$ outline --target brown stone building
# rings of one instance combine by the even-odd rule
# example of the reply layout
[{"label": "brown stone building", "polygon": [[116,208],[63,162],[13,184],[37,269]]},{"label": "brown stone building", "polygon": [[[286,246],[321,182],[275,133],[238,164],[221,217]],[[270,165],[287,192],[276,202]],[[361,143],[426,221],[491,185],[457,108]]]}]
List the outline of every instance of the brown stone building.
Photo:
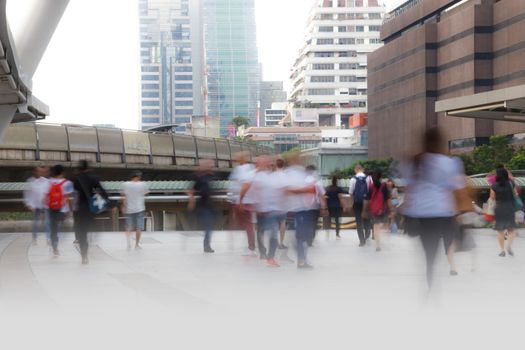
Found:
[{"label": "brown stone building", "polygon": [[381,37],[385,45],[368,56],[369,90],[369,154],[371,158],[396,157],[411,155],[418,151],[421,135],[427,127],[440,126],[445,132],[452,152],[471,148],[487,141],[490,136],[496,134],[508,135],[525,132],[525,124],[498,121],[493,118],[461,118],[448,116],[444,113],[436,113],[436,102],[525,84],[525,0],[410,0],[389,14],[381,30]]}]

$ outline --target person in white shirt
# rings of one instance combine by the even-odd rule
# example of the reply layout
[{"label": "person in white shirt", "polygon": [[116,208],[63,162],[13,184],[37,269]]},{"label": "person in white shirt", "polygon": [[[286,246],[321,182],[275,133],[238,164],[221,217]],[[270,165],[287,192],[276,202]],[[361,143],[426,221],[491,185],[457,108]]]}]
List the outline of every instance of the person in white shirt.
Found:
[{"label": "person in white shirt", "polygon": [[326,201],[325,197],[326,191],[317,173],[316,167],[312,165],[308,165],[306,169],[308,175],[306,179],[307,183],[311,183],[315,185],[315,196],[311,211],[311,219],[312,219],[310,236],[308,240],[308,246],[311,247],[315,238],[316,234],[319,217],[322,215],[326,215]]},{"label": "person in white shirt", "polygon": [[354,171],[356,175],[350,180],[349,191],[350,196],[356,221],[357,230],[359,241],[360,241],[359,246],[363,248],[370,236],[371,228],[371,224],[369,219],[363,216],[363,212],[371,184],[371,179],[365,175],[363,166],[359,164],[355,166]]},{"label": "person in white shirt", "polygon": [[122,191],[122,208],[127,217],[126,224],[126,232],[128,248],[129,250],[131,247],[131,234],[133,230],[136,233],[135,248],[137,250],[141,249],[140,242],[142,232],[144,229],[145,197],[149,193],[146,184],[141,180],[142,174],[138,171],[132,174],[129,181],[124,183]]},{"label": "person in white shirt", "polygon": [[[257,214],[257,221],[258,225],[257,232],[257,240],[261,259],[266,259],[267,266],[274,267],[279,267],[278,263],[275,259],[276,250],[278,246],[279,224],[279,220],[282,215],[282,203],[284,199],[284,185],[271,169],[270,165],[271,161],[270,157],[262,156],[257,159],[257,171],[250,184],[241,194],[241,202],[242,204],[246,194],[249,193],[257,200],[255,207]],[[267,250],[264,244],[264,236],[267,231],[269,235],[269,249]]]},{"label": "person in white shirt", "polygon": [[238,164],[234,169],[230,176],[230,189],[232,206],[233,206],[234,215],[238,225],[246,232],[248,241],[248,249],[243,255],[255,255],[255,230],[252,222],[253,204],[253,199],[250,195],[243,199],[243,205],[240,205],[240,194],[243,187],[251,182],[255,174],[255,168],[252,164],[248,163],[248,158],[249,154],[246,152],[240,152],[234,156]]},{"label": "person in white shirt", "polygon": [[[64,178],[64,169],[62,165],[55,165],[51,170],[52,177],[49,181],[47,197],[47,204],[49,212],[50,226],[50,237],[53,253],[55,257],[59,256],[58,243],[59,241],[58,234],[60,227],[67,215],[72,215],[74,186],[72,182]],[[61,202],[53,203],[60,198]],[[56,191],[61,191],[61,194],[57,194]]]},{"label": "person in white shirt", "polygon": [[37,243],[38,234],[42,221],[44,224],[44,229],[47,239],[49,245],[50,241],[50,234],[49,213],[46,204],[46,194],[48,193],[49,185],[49,181],[46,176],[47,174],[47,169],[43,167],[36,167],[33,171],[34,175],[27,180],[24,192],[24,203],[27,209],[32,212],[32,234],[33,244]]}]

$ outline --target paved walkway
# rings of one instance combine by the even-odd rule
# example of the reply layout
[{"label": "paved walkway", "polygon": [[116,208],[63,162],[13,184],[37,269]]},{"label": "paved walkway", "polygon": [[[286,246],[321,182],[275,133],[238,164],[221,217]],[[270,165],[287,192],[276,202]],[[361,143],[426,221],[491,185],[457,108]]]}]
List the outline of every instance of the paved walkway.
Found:
[{"label": "paved walkway", "polygon": [[[72,349],[71,345],[78,342],[77,331],[89,333],[80,349],[119,348],[172,349],[181,344],[190,344],[183,349],[216,347],[233,349],[304,348],[346,348],[347,341],[365,348],[396,348],[413,349],[442,349],[452,343],[470,349],[473,344],[514,345],[509,334],[512,327],[523,329],[522,316],[525,309],[525,238],[516,238],[514,258],[499,258],[495,234],[488,232],[476,233],[477,253],[476,271],[472,271],[472,254],[457,253],[458,277],[449,276],[445,254],[440,254],[436,266],[436,287],[429,296],[425,289],[424,262],[419,240],[397,235],[385,238],[382,252],[376,253],[372,245],[359,249],[355,231],[343,231],[343,240],[335,240],[335,234],[320,231],[310,254],[315,269],[310,271],[297,270],[296,265],[285,258],[286,251],[279,251],[280,268],[270,268],[256,258],[240,256],[247,241],[242,232],[217,232],[212,239],[216,254],[206,255],[201,252],[202,236],[197,232],[145,233],[141,251],[127,250],[124,233],[102,233],[91,236],[90,265],[82,265],[70,233],[63,234],[60,241],[61,257],[53,258],[43,236],[32,246],[29,234],[0,234],[0,326],[11,338],[12,344],[41,347],[43,339],[51,341],[53,349]],[[101,337],[108,339],[105,347],[98,347]],[[295,260],[295,253],[291,249],[287,256]],[[493,336],[493,343],[486,343],[486,336]],[[55,331],[62,335],[53,337]]]}]

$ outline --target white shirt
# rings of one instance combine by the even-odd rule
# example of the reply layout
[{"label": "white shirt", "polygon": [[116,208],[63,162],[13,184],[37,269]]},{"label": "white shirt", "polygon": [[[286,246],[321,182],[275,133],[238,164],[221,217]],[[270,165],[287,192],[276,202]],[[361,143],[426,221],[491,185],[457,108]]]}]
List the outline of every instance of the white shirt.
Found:
[{"label": "white shirt", "polygon": [[253,198],[257,198],[256,207],[257,212],[262,213],[282,213],[286,211],[284,203],[285,199],[285,187],[284,178],[280,173],[282,172],[258,171],[253,178],[248,194],[249,192]]},{"label": "white shirt", "polygon": [[26,187],[24,191],[24,201],[26,206],[32,209],[47,209],[47,196],[49,189],[50,184],[48,179],[44,177],[40,177],[36,178],[32,177],[26,182]]},{"label": "white shirt", "polygon": [[53,184],[58,184],[63,182],[62,187],[63,194],[66,200],[63,207],[61,208],[60,212],[65,213],[67,213],[71,211],[67,198],[71,197],[74,192],[74,186],[72,182],[66,179],[52,178],[51,178],[48,183],[49,183],[48,191],[46,194],[46,198],[51,188],[52,183]]},{"label": "white shirt", "polygon": [[122,193],[123,196],[125,196],[125,213],[130,214],[137,213],[145,211],[145,196],[148,192],[147,186],[144,182],[140,181],[129,181],[124,183]]},{"label": "white shirt", "polygon": [[405,201],[403,210],[405,215],[420,218],[451,217],[455,215],[455,200],[453,192],[464,187],[464,178],[462,161],[457,158],[451,158],[447,156],[439,154],[426,154],[421,161],[417,174],[414,164],[406,164],[403,170],[403,174],[407,184],[405,196]]},{"label": "white shirt", "polygon": [[[235,168],[230,175],[229,179],[230,181],[230,186],[231,202],[235,204],[239,204],[240,200],[240,193],[243,185],[251,182],[256,172],[255,167],[251,164],[245,163],[247,164],[240,165]],[[252,196],[247,193],[243,199],[243,203],[248,204],[254,203]]]},{"label": "white shirt", "polygon": [[[308,174],[304,168],[296,165],[288,167],[285,171],[286,179],[286,188],[294,190],[295,189],[302,189],[308,186],[307,180]],[[315,194],[306,193],[302,194],[287,194],[287,205],[289,212],[296,212],[308,210],[312,209],[312,207],[315,201]]]},{"label": "white shirt", "polygon": [[312,205],[312,209],[319,209],[320,207],[321,201],[321,197],[325,196],[326,192],[326,191],[321,181],[318,177],[316,173],[312,173],[307,176],[306,181],[309,184],[313,184],[315,185],[316,191],[314,201]]}]

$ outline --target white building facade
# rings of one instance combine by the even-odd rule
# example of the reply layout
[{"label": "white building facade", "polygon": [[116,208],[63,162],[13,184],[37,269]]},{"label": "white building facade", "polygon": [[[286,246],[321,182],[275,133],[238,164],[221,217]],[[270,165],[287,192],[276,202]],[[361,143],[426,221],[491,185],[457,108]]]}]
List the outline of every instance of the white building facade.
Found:
[{"label": "white building facade", "polygon": [[[355,114],[367,112],[367,55],[381,46],[380,29],[387,8],[377,0],[317,0],[309,15],[304,45],[299,53],[290,77],[292,86],[290,96],[294,109],[302,109],[302,115],[318,115],[318,125],[348,128],[348,118]],[[312,113],[306,113],[304,109],[313,109]]]}]

